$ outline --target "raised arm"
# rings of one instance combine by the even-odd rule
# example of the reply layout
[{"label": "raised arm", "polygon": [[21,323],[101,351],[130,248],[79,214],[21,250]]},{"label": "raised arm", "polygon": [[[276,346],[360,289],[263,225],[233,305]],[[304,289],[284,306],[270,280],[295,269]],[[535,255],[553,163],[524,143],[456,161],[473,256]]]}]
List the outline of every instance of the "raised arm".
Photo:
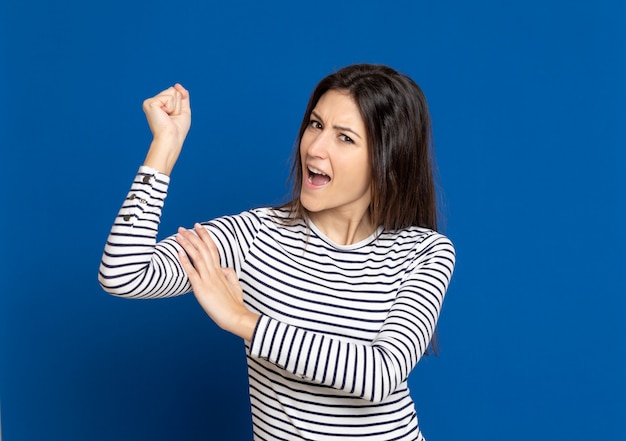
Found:
[{"label": "raised arm", "polygon": [[98,280],[105,291],[115,295],[139,298],[164,297],[181,294],[190,290],[189,281],[177,257],[179,246],[172,237],[157,244],[157,237],[161,214],[169,183],[169,176],[177,160],[190,127],[191,115],[188,90],[177,84],[144,101],[143,109],[153,135],[153,139],[144,163],[137,175],[112,227],[106,243],[99,270]]}]

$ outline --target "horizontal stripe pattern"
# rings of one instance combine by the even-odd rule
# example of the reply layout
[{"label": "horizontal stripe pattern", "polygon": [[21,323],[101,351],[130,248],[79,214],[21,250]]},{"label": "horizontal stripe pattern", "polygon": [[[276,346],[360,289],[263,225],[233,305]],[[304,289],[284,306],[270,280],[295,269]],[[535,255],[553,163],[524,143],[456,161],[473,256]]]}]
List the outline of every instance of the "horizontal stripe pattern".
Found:
[{"label": "horizontal stripe pattern", "polygon": [[[454,247],[445,236],[430,230],[414,227],[393,233],[380,231],[363,241],[349,246],[335,245],[313,225],[304,222],[286,223],[286,212],[264,208],[219,218],[203,224],[217,244],[222,265],[235,268],[243,289],[246,306],[262,315],[251,342],[246,342],[254,436],[258,440],[328,440],[332,439],[401,440],[422,440],[415,411],[407,384],[407,377],[427,348],[435,328],[455,261]],[[143,166],[134,181],[107,240],[99,273],[101,286],[112,294],[135,298],[152,298],[179,295],[190,291],[190,284],[176,256],[178,246],[173,236],[157,242],[158,225],[169,182],[167,177]]]}]

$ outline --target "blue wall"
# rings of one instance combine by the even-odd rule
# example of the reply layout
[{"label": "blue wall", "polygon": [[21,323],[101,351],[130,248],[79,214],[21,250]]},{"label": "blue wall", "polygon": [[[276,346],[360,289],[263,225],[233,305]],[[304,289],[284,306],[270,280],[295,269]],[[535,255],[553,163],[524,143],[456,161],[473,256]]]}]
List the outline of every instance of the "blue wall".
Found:
[{"label": "blue wall", "polygon": [[106,234],[151,138],[140,107],[143,99],[178,81],[191,90],[194,114],[191,134],[175,171],[161,231],[255,206],[275,203],[285,196],[289,154],[308,94],[318,79],[337,68],[355,62],[387,63],[412,76],[422,86],[430,102],[447,221],[444,229],[458,247],[458,265],[440,320],[442,354],[422,361],[410,379],[423,430],[429,440],[625,440],[626,394],[625,302],[626,280],[625,232],[626,10],[623,2],[535,1],[514,3],[478,1],[318,2],[274,5],[250,1],[112,1],[100,2],[25,0],[0,4],[0,140],[3,169],[0,175],[2,222],[0,317],[0,394],[3,440],[154,440],[249,439],[251,434],[243,344],[211,323],[191,295],[160,301],[128,301],[104,295],[95,278]]}]

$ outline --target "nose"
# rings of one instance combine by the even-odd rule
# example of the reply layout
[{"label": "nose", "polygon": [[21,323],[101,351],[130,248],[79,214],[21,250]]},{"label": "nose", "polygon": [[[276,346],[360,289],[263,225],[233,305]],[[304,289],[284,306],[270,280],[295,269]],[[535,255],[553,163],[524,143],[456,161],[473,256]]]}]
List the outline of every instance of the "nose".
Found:
[{"label": "nose", "polygon": [[327,156],[329,144],[330,140],[328,131],[323,130],[310,137],[307,147],[306,145],[306,152],[308,156],[324,158]]}]

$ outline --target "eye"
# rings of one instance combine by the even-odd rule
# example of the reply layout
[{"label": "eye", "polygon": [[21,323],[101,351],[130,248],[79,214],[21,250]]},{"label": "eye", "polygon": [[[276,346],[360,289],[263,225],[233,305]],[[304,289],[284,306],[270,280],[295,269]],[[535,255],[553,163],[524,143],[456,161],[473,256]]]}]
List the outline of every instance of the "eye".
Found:
[{"label": "eye", "polygon": [[322,129],[322,125],[319,121],[312,119],[309,122],[309,127],[315,129]]},{"label": "eye", "polygon": [[354,143],[353,139],[347,136],[348,135],[341,134],[339,137],[340,140],[346,143],[350,144],[354,144]]}]

